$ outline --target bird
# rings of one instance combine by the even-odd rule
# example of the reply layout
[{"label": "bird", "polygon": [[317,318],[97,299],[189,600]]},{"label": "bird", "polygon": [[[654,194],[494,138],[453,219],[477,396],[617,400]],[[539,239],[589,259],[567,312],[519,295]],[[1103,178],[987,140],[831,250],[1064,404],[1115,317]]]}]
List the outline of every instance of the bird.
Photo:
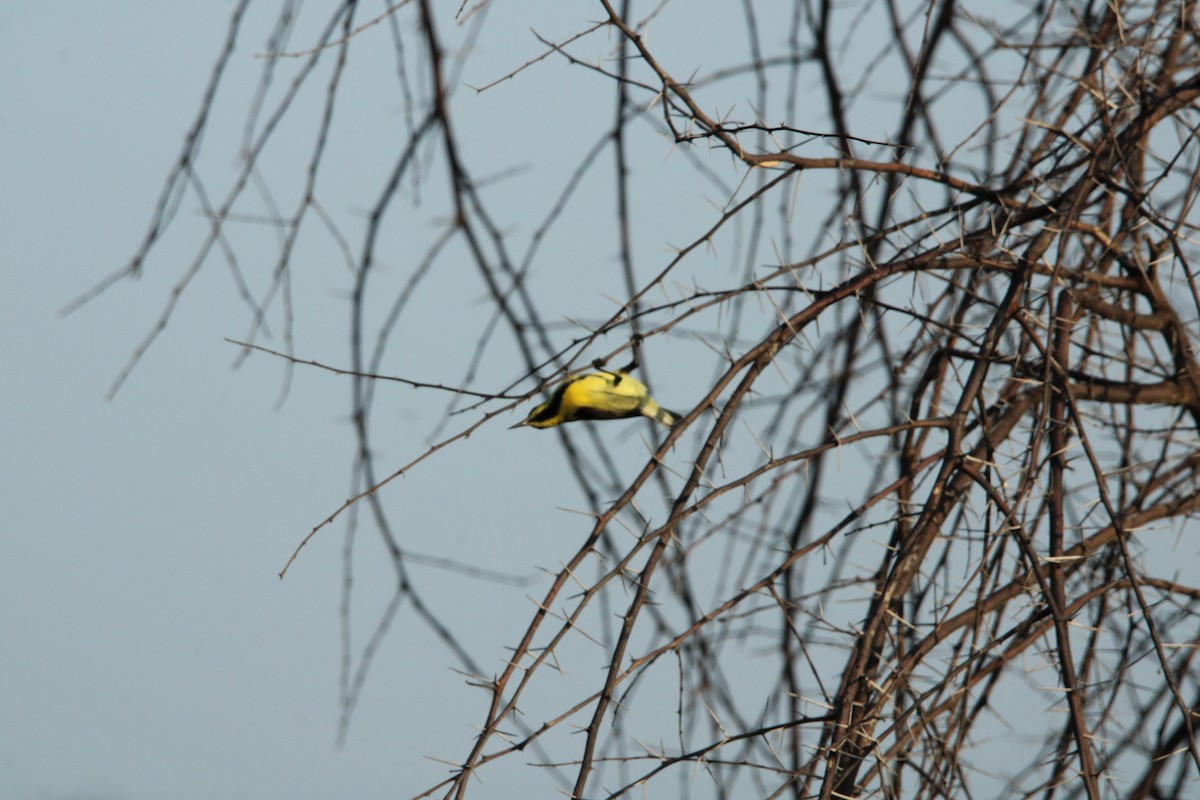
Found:
[{"label": "bird", "polygon": [[638,366],[637,350],[635,346],[633,362],[622,369],[610,371],[604,369],[604,360],[597,359],[592,366],[599,371],[579,375],[560,385],[547,401],[535,407],[524,420],[510,427],[548,428],[576,420],[600,420],[629,418],[643,415],[672,428],[682,416],[660,406],[651,396],[646,386],[628,373]]}]

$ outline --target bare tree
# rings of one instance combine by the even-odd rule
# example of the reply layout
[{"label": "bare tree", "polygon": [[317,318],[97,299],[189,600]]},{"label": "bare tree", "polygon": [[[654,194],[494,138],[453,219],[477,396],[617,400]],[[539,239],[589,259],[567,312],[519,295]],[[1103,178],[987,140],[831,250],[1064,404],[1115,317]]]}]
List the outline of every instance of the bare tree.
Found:
[{"label": "bare tree", "polygon": [[[572,798],[678,794],[685,797],[1179,797],[1198,789],[1198,574],[1195,515],[1200,506],[1197,213],[1200,190],[1200,40],[1194,2],[917,2],[682,4],[595,3],[566,9],[482,3],[457,9],[420,0],[367,12],[355,2],[330,3],[316,40],[293,43],[300,3],[285,3],[267,43],[236,176],[222,200],[211,199],[195,163],[250,3],[242,0],[185,149],[164,190],[143,246],[120,277],[139,274],[184,196],[210,216],[211,230],[177,289],[220,252],[233,270],[253,321],[245,345],[256,348],[265,320],[283,318],[281,358],[353,374],[356,495],[308,535],[348,519],[346,607],[356,527],[369,523],[391,551],[398,588],[365,649],[346,647],[345,712],[352,711],[378,643],[402,606],[437,633],[488,697],[477,733],[444,783],[403,789],[407,796],[467,797],[496,762],[525,762]],[[546,583],[502,670],[431,610],[409,576],[431,566],[401,540],[383,486],[588,363],[592,357],[619,358],[639,339],[664,376],[702,390],[669,435],[644,422],[651,452],[634,476],[618,468],[596,422],[557,428],[564,456],[595,518]],[[575,167],[543,171],[517,191],[472,153],[497,134],[471,110],[497,92],[517,92],[536,75],[553,75],[570,101],[610,109],[610,123],[563,144]],[[402,97],[403,133],[359,202],[367,210],[357,242],[323,190],[338,114],[355,57],[391,50],[395,74],[368,76]],[[447,322],[472,349],[455,387],[378,374],[384,353],[429,276],[451,268],[465,254],[489,302]],[[342,251],[351,280],[350,363],[318,364],[294,352],[289,292],[302,236],[318,237]],[[541,245],[558,232],[581,235],[571,209],[584,212],[618,256],[610,283],[623,291],[608,317],[541,290]],[[383,378],[448,392],[451,430],[405,464],[374,456],[373,393]],[[277,137],[307,131],[287,114],[319,76],[323,108],[288,211],[263,163]],[[267,275],[244,276],[233,241],[243,208],[269,207],[278,259]],[[510,25],[568,25],[566,35],[530,34],[524,60],[474,83],[465,72]],[[638,241],[666,242],[642,209],[700,202],[685,242],[666,258],[637,251]],[[573,677],[568,698],[544,682],[568,651],[590,641],[605,668]],[[546,93],[520,110],[528,135],[561,133],[569,115]],[[496,386],[495,342],[512,343],[524,364]],[[454,564],[450,580],[488,578],[479,565]],[[444,222],[398,242],[388,228]],[[404,277],[398,285],[377,279],[382,264]],[[172,314],[168,305],[131,367]],[[670,173],[632,165],[649,154]],[[607,258],[577,268],[607,273]]]}]

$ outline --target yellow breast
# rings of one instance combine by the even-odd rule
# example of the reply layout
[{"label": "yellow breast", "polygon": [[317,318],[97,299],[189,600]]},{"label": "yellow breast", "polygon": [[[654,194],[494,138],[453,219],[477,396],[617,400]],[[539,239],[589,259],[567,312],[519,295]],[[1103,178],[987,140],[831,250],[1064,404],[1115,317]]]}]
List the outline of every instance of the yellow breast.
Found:
[{"label": "yellow breast", "polygon": [[571,382],[565,389],[562,401],[562,411],[568,419],[608,419],[635,416],[641,413],[641,407],[648,398],[648,392],[645,386],[628,374],[613,374],[590,373]]}]

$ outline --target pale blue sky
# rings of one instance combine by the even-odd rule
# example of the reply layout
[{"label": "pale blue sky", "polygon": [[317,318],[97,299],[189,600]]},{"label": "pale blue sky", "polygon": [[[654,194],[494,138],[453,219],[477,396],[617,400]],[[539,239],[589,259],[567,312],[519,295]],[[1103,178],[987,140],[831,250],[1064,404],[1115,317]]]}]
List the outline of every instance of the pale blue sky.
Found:
[{"label": "pale blue sky", "polygon": [[[64,319],[60,309],[128,261],[142,240],[161,187],[195,115],[233,9],[231,2],[6,2],[0,4],[0,399],[0,510],[0,799],[405,798],[438,782],[463,757],[485,713],[487,696],[454,670],[457,661],[412,615],[402,612],[384,640],[343,750],[337,750],[343,520],[318,534],[282,583],[276,575],[300,539],[347,497],[354,454],[348,379],[312,369],[296,369],[285,404],[276,407],[286,370],[262,354],[232,369],[250,320],[223,262],[214,257],[191,284],[164,332],[111,403],[104,394],[155,321],[208,228],[191,196],[137,281],[124,281]],[[462,637],[484,671],[499,670],[546,584],[592,527],[555,433],[507,430],[526,405],[436,455],[381,493],[406,549],[500,571],[514,580],[495,583],[417,564],[412,579],[435,614]],[[613,123],[612,80],[552,57],[482,95],[462,88],[454,106],[464,155],[476,176],[514,255],[519,256],[582,156]],[[631,234],[639,280],[649,279],[722,217],[724,204],[756,184],[724,153],[698,145],[687,155],[644,118],[631,125],[630,168],[638,177]],[[351,56],[318,195],[357,250],[364,218],[393,162],[404,118],[388,28],[365,31]],[[587,174],[533,262],[528,283],[564,343],[623,302],[610,163]],[[458,241],[393,336],[381,372],[457,385],[492,312],[488,297]],[[685,259],[670,277],[691,291],[740,285],[749,271],[845,237],[841,228],[817,229],[834,172],[809,171],[774,195],[760,230],[738,219]],[[350,274],[331,240],[309,230],[292,260],[296,355],[346,367]],[[724,311],[647,343],[645,378],[665,406],[686,412],[697,403],[727,348],[775,322],[775,308],[755,298],[743,328],[730,334]],[[529,27],[554,40],[584,29],[600,12],[584,0],[551,0],[543,4],[496,4],[461,81],[470,86],[491,83],[542,52]],[[280,4],[253,4],[204,142],[200,171],[218,203],[234,173],[245,113],[263,62],[258,55]],[[703,29],[688,24],[689,4],[674,3],[649,26],[650,42],[679,77],[746,57],[741,4],[709,4]],[[386,226],[373,279],[394,291],[406,281],[409,257],[444,226],[445,172],[439,164],[400,192],[408,207]],[[379,383],[374,421],[378,462],[386,473],[424,452],[445,411],[445,396]],[[521,706],[534,727],[594,691],[606,654],[580,636],[557,649],[562,674],[544,670]],[[262,161],[285,214],[293,211],[327,77],[315,79]],[[393,571],[374,531],[363,530],[356,548],[354,642],[358,653],[393,591]],[[542,757],[532,749],[484,771],[479,797],[554,796],[565,773],[523,768]],[[751,109],[752,74],[704,88],[713,113],[823,126],[808,107]],[[646,430],[619,422],[595,433],[613,455],[611,471],[596,478],[598,503],[646,462]],[[265,289],[278,252],[278,230],[235,221],[226,229],[255,291]],[[672,669],[643,678],[624,724],[675,727]],[[886,64],[873,71],[853,109],[856,135],[887,138],[873,100],[903,98]],[[726,478],[763,459],[750,402],[726,436],[719,470]],[[503,327],[490,340],[473,388],[501,390],[524,369]],[[754,644],[735,645],[729,687],[749,709],[775,680],[755,673]],[[762,399],[787,389],[814,345],[803,336],[757,385]],[[836,482],[861,485],[871,453],[865,445],[838,452],[829,514],[846,512]],[[711,603],[738,580],[714,545],[714,581],[700,603]],[[1021,719],[1031,725],[1060,701],[1050,676]],[[564,761],[579,755],[571,720],[544,738]],[[603,32],[572,46],[580,58],[610,56],[614,38]],[[310,3],[292,46],[307,47],[327,10]],[[784,20],[758,20],[765,48],[787,47]],[[665,485],[690,469],[691,440],[678,443]],[[446,48],[461,46],[464,30],[450,22],[456,4],[446,4]],[[615,608],[596,602],[587,623],[611,627]],[[845,15],[839,22],[868,32],[882,17]],[[974,127],[966,112],[946,122],[948,139]],[[883,529],[861,531],[847,547],[870,549]],[[861,611],[848,604],[822,610],[846,624]],[[661,522],[661,494],[638,502]],[[802,569],[824,570],[837,554],[822,553]],[[263,345],[280,347],[278,314]],[[391,295],[383,292],[368,313],[380,318]],[[477,418],[462,414],[444,429],[450,434]],[[614,350],[625,341],[614,334],[597,345]],[[843,53],[850,74],[865,61]]]},{"label": "pale blue sky", "polygon": [[[286,583],[275,576],[299,537],[344,496],[351,455],[344,382],[300,373],[284,408],[273,410],[282,370],[265,358],[237,372],[229,368],[236,351],[221,338],[245,333],[246,316],[231,300],[226,272],[210,268],[193,284],[168,329],[113,403],[103,399],[107,388],[159,312],[178,262],[189,260],[199,225],[185,219],[190,234],[167,243],[141,281],[123,284],[64,320],[57,311],[96,280],[125,264],[142,238],[166,171],[177,156],[228,23],[230,3],[5,3],[0,8],[0,212],[5,265],[0,272],[0,395],[3,399],[0,569],[0,797],[70,799],[394,797],[419,768],[435,780],[445,768],[425,759],[432,716],[446,716],[450,730],[464,734],[468,713],[453,719],[449,706],[463,685],[444,660],[434,665],[396,652],[426,641],[420,629],[392,638],[384,652],[388,680],[372,683],[344,751],[336,752],[340,533],[316,541]],[[246,47],[233,67],[234,82],[253,80],[259,67]],[[395,683],[420,681],[421,690],[398,702]],[[418,701],[442,696],[438,715]],[[330,335],[344,337],[343,320],[335,320]]]},{"label": "pale blue sky", "polygon": [[[308,574],[283,584],[274,576],[292,541],[345,485],[346,451],[333,408],[298,390],[281,412],[272,411],[279,371],[268,364],[234,373],[223,337],[244,331],[216,269],[196,282],[167,333],[113,403],[104,401],[106,389],[158,312],[169,280],[150,269],[142,282],[120,286],[65,320],[57,311],[96,279],[124,265],[141,239],[167,169],[177,155],[228,22],[229,3],[6,3],[0,9],[0,208],[6,264],[0,272],[0,366],[3,406],[0,565],[0,797],[59,799],[386,796],[409,766],[395,757],[406,731],[396,708],[379,715],[364,706],[352,746],[335,753],[337,650],[336,537],[304,566]],[[176,243],[163,260],[187,257],[187,243]]]},{"label": "pale blue sky", "polygon": [[[220,261],[206,267],[189,288],[165,332],[111,403],[104,394],[158,314],[206,227],[191,200],[139,280],[123,282],[65,319],[58,311],[98,280],[125,265],[145,234],[151,211],[196,110],[233,7],[232,3],[13,3],[0,5],[0,212],[6,264],[0,272],[0,396],[3,400],[0,569],[0,797],[44,800],[384,797],[440,781],[448,769],[429,757],[460,759],[484,710],[484,695],[450,669],[456,664],[422,627],[400,620],[385,643],[343,751],[336,751],[342,530],[330,529],[315,540],[283,583],[275,576],[299,538],[346,497],[353,452],[347,415],[349,383],[328,374],[299,370],[283,409],[275,409],[284,370],[268,357],[231,370],[236,350],[222,338],[243,336],[249,323]],[[579,494],[558,464],[556,438],[493,424],[391,488],[413,548],[438,556],[456,556],[519,576],[542,576],[573,551],[589,520],[559,509],[580,506]],[[437,570],[417,574],[439,613],[470,636],[475,654],[496,670],[530,610],[529,588],[447,579]],[[344,364],[347,321],[337,301],[350,282],[333,256],[296,285],[298,355]],[[205,145],[208,176],[231,176],[246,102],[261,65],[251,44],[237,50]],[[522,96],[541,106],[555,91],[556,73],[531,71],[522,90],[480,95],[476,113],[495,127],[496,171],[522,165],[501,131]],[[434,420],[407,390],[386,386],[378,390],[396,423],[394,439],[376,442],[388,464],[419,454]],[[455,383],[478,335],[474,329],[459,341],[443,340],[454,361],[421,341],[405,352],[408,376]],[[323,184],[351,215],[378,192],[379,164],[337,161]],[[364,636],[390,596],[390,572],[380,550],[378,570],[360,567],[356,597]],[[515,30],[514,51],[478,58],[478,82],[497,77],[537,51],[525,21],[497,19]],[[523,146],[561,174],[552,140],[586,131],[587,119],[565,114],[558,129],[522,132]],[[276,163],[303,163],[311,146],[311,126],[297,125],[271,154]],[[651,228],[650,268],[670,256],[666,242],[696,230],[691,220],[675,230],[661,214]],[[394,125],[399,100],[362,104],[356,135],[387,137],[371,113]],[[591,314],[605,313],[621,282],[585,273]],[[239,255],[250,271],[275,257],[273,232],[265,242],[241,241]],[[261,43],[277,7],[253,7],[243,40]],[[590,223],[568,241],[545,244],[577,254],[599,230]],[[643,457],[639,435],[617,434],[634,467]],[[521,374],[515,361],[483,369],[504,382]],[[568,213],[611,217],[611,196],[601,210],[586,204]],[[537,186],[537,174],[516,174],[512,190]],[[595,258],[611,265],[616,248],[609,239]],[[579,272],[544,277],[576,287]],[[658,169],[668,148],[661,144],[646,162]],[[454,296],[462,285],[453,280],[431,294]]]}]

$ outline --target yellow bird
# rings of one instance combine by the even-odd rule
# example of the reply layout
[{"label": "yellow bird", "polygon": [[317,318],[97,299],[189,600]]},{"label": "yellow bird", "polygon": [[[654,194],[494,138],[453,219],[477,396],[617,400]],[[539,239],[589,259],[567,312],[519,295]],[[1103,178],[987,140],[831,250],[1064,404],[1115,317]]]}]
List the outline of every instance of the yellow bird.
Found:
[{"label": "yellow bird", "polygon": [[599,360],[592,363],[598,371],[577,376],[560,385],[548,400],[534,408],[525,420],[510,427],[550,428],[569,421],[630,418],[643,415],[670,427],[682,416],[662,408],[650,395],[646,386],[629,374],[638,364],[636,349],[633,362],[622,370],[603,371],[603,361]]}]

